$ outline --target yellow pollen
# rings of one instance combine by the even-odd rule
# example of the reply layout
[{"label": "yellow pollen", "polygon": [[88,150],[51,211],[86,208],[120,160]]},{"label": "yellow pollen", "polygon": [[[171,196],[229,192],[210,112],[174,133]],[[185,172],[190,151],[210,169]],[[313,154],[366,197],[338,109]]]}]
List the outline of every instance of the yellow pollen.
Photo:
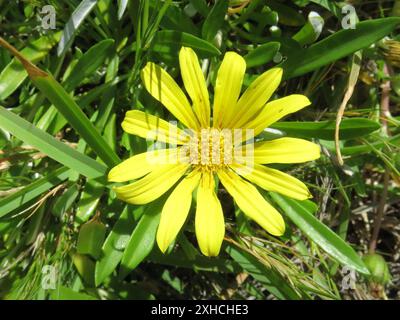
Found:
[{"label": "yellow pollen", "polygon": [[226,129],[220,130],[213,128],[206,128],[208,129],[203,129],[195,134],[190,140],[188,144],[189,160],[190,163],[198,167],[202,170],[209,171],[215,171],[232,163],[233,155],[232,130]]}]

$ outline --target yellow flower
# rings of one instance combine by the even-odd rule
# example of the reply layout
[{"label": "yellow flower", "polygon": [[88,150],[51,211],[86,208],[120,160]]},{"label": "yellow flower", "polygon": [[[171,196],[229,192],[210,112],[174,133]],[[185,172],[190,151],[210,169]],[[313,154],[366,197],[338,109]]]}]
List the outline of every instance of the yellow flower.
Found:
[{"label": "yellow flower", "polygon": [[291,95],[271,102],[267,102],[279,85],[282,77],[282,69],[274,68],[263,73],[240,95],[246,64],[241,56],[233,52],[226,53],[218,72],[214,92],[212,115],[206,82],[195,53],[192,49],[184,47],[179,52],[180,69],[185,89],[191,100],[191,105],[185,94],[171,76],[159,66],[151,62],[146,65],[141,74],[145,88],[156,99],[161,102],[190,133],[166,121],[138,110],[128,111],[121,127],[128,133],[174,145],[175,147],[151,151],[133,156],[115,167],[109,173],[108,179],[114,182],[137,181],[114,189],[120,199],[133,204],[146,204],[160,197],[176,184],[163,207],[156,238],[159,247],[163,253],[173,241],[184,224],[191,206],[193,192],[197,191],[197,204],[195,216],[195,232],[201,252],[207,256],[218,256],[225,232],[223,211],[216,193],[217,181],[221,182],[243,212],[272,235],[279,236],[284,233],[285,225],[281,214],[267,202],[252,183],[266,190],[276,192],[296,199],[303,200],[311,197],[309,190],[301,181],[280,171],[263,165],[273,163],[301,163],[319,158],[320,150],[318,145],[305,140],[285,137],[269,141],[248,143],[249,136],[243,136],[242,132],[251,132],[255,137],[274,122],[309,105],[309,99],[302,95]]}]

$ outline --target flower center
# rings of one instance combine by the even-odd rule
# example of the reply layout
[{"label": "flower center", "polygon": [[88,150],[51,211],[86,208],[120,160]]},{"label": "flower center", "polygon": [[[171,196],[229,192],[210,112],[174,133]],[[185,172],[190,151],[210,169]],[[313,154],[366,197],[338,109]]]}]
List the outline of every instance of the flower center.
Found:
[{"label": "flower center", "polygon": [[188,145],[189,149],[189,160],[192,165],[199,166],[202,170],[211,171],[215,171],[232,163],[233,159],[233,153],[232,130],[226,129],[220,130],[213,128],[206,129],[203,129],[192,136]]}]

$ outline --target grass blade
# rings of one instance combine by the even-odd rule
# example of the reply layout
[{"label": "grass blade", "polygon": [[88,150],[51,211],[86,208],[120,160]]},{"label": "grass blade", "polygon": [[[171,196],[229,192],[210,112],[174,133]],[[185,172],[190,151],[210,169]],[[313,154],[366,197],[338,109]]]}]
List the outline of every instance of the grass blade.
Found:
[{"label": "grass blade", "polygon": [[104,165],[70,147],[64,143],[57,140],[47,133],[37,128],[29,122],[0,106],[0,127],[10,132],[19,139],[43,152],[51,158],[85,176],[89,178],[96,178],[104,175],[107,169]]},{"label": "grass blade", "polygon": [[28,73],[32,81],[35,85],[58,110],[65,118],[69,123],[81,136],[99,157],[110,167],[118,164],[120,160],[114,151],[113,151],[74,100],[56,80],[49,74],[40,69],[24,58],[19,51],[18,51],[4,40],[5,39],[0,38],[0,45],[7,49],[21,61]]},{"label": "grass blade", "polygon": [[118,18],[120,21],[127,7],[128,1],[129,0],[118,0]]},{"label": "grass blade", "polygon": [[58,56],[62,56],[69,48],[71,45],[75,35],[78,29],[83,22],[86,17],[90,14],[94,7],[97,3],[97,0],[83,0],[76,9],[75,9],[66,25],[64,28],[62,36],[58,46],[57,51]]},{"label": "grass blade", "polygon": [[92,46],[79,60],[72,70],[65,82],[64,86],[66,91],[69,92],[74,89],[81,84],[84,79],[93,75],[96,71],[104,62],[106,58],[110,55],[112,46],[114,43],[114,39],[105,39]]},{"label": "grass blade", "polygon": [[155,243],[156,235],[156,231],[158,226],[162,208],[164,203],[165,197],[162,197],[148,205],[146,209],[134,230],[126,247],[122,258],[120,272],[120,277],[126,276],[129,272],[137,267],[150,253]]},{"label": "grass blade", "polygon": [[294,52],[281,66],[284,70],[283,78],[288,79],[302,75],[306,73],[317,69],[332,62],[347,56],[366,47],[379,40],[394,30],[396,26],[400,23],[400,17],[386,18],[364,21],[357,24],[355,29],[342,30],[318,42],[306,49],[302,50],[298,53]]},{"label": "grass blade", "polygon": [[[21,84],[25,80],[28,75],[26,71],[20,62],[15,58],[4,68],[0,75],[0,101],[4,100],[12,94]],[[58,33],[48,35],[40,38],[27,45],[21,52],[25,57],[34,63],[38,62],[46,56],[50,50],[56,43],[59,39],[62,33],[58,32]]]},{"label": "grass blade", "polygon": [[[289,135],[289,136],[305,138],[317,138],[327,140],[335,140],[335,121],[331,121],[307,122],[278,122],[271,125],[271,128],[277,129],[282,131]],[[363,118],[353,118],[349,119],[344,119],[340,125],[340,139],[345,140],[357,138],[367,135],[379,129],[380,129],[380,124],[375,121]]]},{"label": "grass blade", "polygon": [[122,258],[125,248],[130,238],[130,236],[134,228],[134,222],[135,222],[133,213],[126,207],[117,221],[109,235],[107,237],[104,243],[102,248],[103,254],[96,264],[95,271],[95,282],[97,286],[101,284],[116,268]]}]

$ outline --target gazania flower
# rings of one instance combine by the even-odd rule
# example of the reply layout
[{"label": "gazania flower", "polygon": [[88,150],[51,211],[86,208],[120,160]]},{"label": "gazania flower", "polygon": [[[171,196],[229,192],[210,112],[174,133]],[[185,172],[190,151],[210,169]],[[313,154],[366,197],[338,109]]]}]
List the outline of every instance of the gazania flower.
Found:
[{"label": "gazania flower", "polygon": [[195,232],[201,252],[207,256],[218,256],[225,232],[224,214],[216,192],[220,181],[233,198],[242,212],[272,235],[279,236],[284,233],[285,225],[281,215],[260,193],[255,185],[263,189],[276,192],[296,199],[303,200],[311,197],[309,190],[301,181],[289,175],[264,165],[274,163],[301,163],[319,158],[320,152],[318,145],[305,140],[285,137],[269,141],[249,143],[252,139],[242,133],[251,131],[255,137],[273,123],[285,116],[309,105],[309,100],[304,95],[291,95],[271,102],[267,102],[280,84],[282,73],[281,68],[274,68],[261,74],[240,96],[246,64],[241,56],[233,52],[226,53],[217,75],[212,109],[206,82],[195,53],[192,49],[184,47],[178,53],[183,84],[192,103],[171,76],[159,66],[151,62],[146,65],[141,74],[145,88],[156,99],[161,102],[180,123],[179,127],[155,116],[136,110],[128,111],[121,127],[128,133],[170,144],[175,147],[151,151],[133,156],[112,169],[109,174],[109,180],[115,182],[136,181],[114,189],[120,199],[133,204],[145,204],[153,201],[175,186],[163,207],[156,237],[159,248],[164,252],[174,240],[185,222],[191,206],[193,193],[196,192]]}]

